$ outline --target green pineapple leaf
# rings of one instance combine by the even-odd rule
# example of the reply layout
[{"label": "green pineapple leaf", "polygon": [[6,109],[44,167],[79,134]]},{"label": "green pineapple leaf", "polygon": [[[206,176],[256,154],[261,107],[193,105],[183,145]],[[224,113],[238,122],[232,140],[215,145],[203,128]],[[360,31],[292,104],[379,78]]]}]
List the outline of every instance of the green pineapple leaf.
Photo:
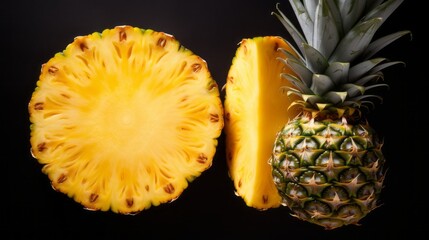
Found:
[{"label": "green pineapple leaf", "polygon": [[308,44],[312,45],[314,24],[313,20],[314,18],[310,17],[310,16],[307,10],[303,5],[301,0],[290,0],[290,3],[294,11],[300,25]]},{"label": "green pineapple leaf", "polygon": [[[320,0],[318,5],[317,5],[314,24],[313,44],[309,44],[317,50],[324,56],[328,59],[335,48],[340,38],[340,34],[339,30],[342,29],[337,25],[341,24],[341,19],[338,20],[339,16],[338,10],[333,2],[329,0]],[[328,3],[331,2],[331,4]]]},{"label": "green pineapple leaf", "polygon": [[304,55],[306,62],[307,67],[314,73],[323,73],[328,66],[328,62],[324,55],[322,54],[316,49],[309,45],[304,43],[303,45]]},{"label": "green pineapple leaf", "polygon": [[366,1],[360,0],[336,0],[336,3],[341,14],[342,23],[343,29],[344,32],[348,32],[361,17],[364,10],[365,9]]},{"label": "green pineapple leaf", "polygon": [[375,33],[378,29],[382,20],[381,18],[375,18],[358,24],[349,31],[346,35],[339,43],[333,54],[329,60],[331,62],[351,62],[360,55],[369,44],[371,40]]},{"label": "green pineapple leaf", "polygon": [[325,94],[325,93],[333,88],[335,84],[334,83],[330,78],[329,76],[321,74],[313,74],[312,83],[311,87],[310,88],[314,93],[315,94],[321,96]]},{"label": "green pineapple leaf", "polygon": [[350,68],[349,75],[349,82],[354,82],[359,78],[365,75],[366,74],[373,68],[377,65],[386,60],[385,58],[375,58],[373,59],[364,61]]},{"label": "green pineapple leaf", "polygon": [[336,62],[334,62],[329,65],[325,72],[325,74],[329,76],[335,84],[336,85],[340,85],[346,83],[348,78],[349,74],[350,63]]},{"label": "green pineapple leaf", "polygon": [[393,33],[380,38],[370,43],[367,48],[366,48],[362,54],[362,58],[365,60],[370,58],[376,54],[379,51],[391,43],[403,36],[412,33],[409,31],[398,31],[400,32]]}]

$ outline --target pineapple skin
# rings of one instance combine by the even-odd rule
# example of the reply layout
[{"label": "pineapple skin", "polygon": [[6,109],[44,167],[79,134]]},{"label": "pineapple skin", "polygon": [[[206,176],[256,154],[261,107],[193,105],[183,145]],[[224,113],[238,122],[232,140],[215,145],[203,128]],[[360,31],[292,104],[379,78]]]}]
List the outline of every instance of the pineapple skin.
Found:
[{"label": "pineapple skin", "polygon": [[285,205],[289,207],[295,217],[322,226],[328,230],[351,224],[358,224],[361,219],[377,207],[381,195],[385,173],[384,167],[385,159],[381,150],[382,144],[375,132],[367,123],[348,123],[346,118],[332,119],[328,118],[322,119],[316,119],[307,114],[303,114],[292,120],[278,133],[270,162],[273,170],[273,178]]},{"label": "pineapple skin", "polygon": [[225,89],[226,93],[224,104],[225,114],[226,156],[229,176],[233,183],[236,195],[242,199],[247,206],[261,210],[280,207],[281,199],[272,180],[270,167],[268,163],[271,153],[276,134],[287,121],[295,116],[296,111],[288,111],[287,107],[290,103],[291,99],[282,92],[281,88],[289,84],[286,80],[280,77],[281,73],[293,73],[276,58],[282,55],[278,50],[279,47],[290,49],[287,43],[281,37],[273,36],[265,36],[243,39],[240,43],[228,73]]}]

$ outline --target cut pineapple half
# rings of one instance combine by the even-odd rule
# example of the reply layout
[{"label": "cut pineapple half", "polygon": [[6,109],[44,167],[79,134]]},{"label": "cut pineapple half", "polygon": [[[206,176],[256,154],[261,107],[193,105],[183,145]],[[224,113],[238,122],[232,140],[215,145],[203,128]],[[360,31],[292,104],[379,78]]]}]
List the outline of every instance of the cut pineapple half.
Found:
[{"label": "cut pineapple half", "polygon": [[282,48],[289,51],[294,52],[291,48],[282,38],[274,36],[266,36],[243,39],[240,43],[228,73],[225,89],[225,99],[224,103],[227,164],[230,177],[233,181],[237,196],[241,197],[248,206],[263,210],[280,206],[281,199],[272,179],[271,167],[268,162],[272,153],[273,145],[277,132],[292,118],[298,113],[292,109],[287,111],[291,101],[282,90],[291,84],[286,80],[280,77],[281,73],[293,74],[287,67],[276,58],[285,55],[277,48]]},{"label": "cut pineapple half", "polygon": [[29,103],[32,154],[43,166],[42,170],[49,178],[55,189],[68,195],[88,209],[94,210],[111,211],[124,214],[133,214],[153,206],[172,201],[181,195],[188,184],[211,166],[219,137],[223,128],[223,109],[216,82],[212,77],[205,61],[183,46],[173,36],[160,32],[128,26],[119,26],[102,32],[78,37],[62,52],[57,54],[42,66],[40,78]]}]

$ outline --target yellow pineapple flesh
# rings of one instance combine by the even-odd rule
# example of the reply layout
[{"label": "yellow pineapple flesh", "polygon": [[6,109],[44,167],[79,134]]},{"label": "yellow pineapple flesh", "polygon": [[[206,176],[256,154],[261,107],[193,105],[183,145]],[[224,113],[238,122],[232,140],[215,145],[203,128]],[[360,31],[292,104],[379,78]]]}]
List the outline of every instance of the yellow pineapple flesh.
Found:
[{"label": "yellow pineapple flesh", "polygon": [[292,52],[291,48],[282,38],[274,36],[264,36],[244,39],[240,42],[228,73],[225,89],[225,99],[224,103],[227,164],[230,177],[233,181],[236,192],[245,202],[247,206],[262,210],[278,207],[281,203],[281,199],[272,179],[271,167],[268,163],[271,155],[276,134],[287,121],[294,117],[297,112],[288,109],[290,98],[281,90],[290,85],[287,80],[280,77],[282,72],[292,74],[291,70],[276,58],[284,55],[277,48],[282,48]]},{"label": "yellow pineapple flesh", "polygon": [[204,60],[180,44],[172,35],[128,26],[119,26],[102,32],[78,37],[62,52],[57,54],[42,66],[40,77],[29,103],[32,154],[43,166],[42,171],[48,175],[54,189],[64,193],[88,209],[94,210],[111,211],[124,214],[134,214],[150,207],[175,200],[187,188],[188,184],[211,166],[219,137],[223,128],[223,109],[216,82],[212,77]]}]

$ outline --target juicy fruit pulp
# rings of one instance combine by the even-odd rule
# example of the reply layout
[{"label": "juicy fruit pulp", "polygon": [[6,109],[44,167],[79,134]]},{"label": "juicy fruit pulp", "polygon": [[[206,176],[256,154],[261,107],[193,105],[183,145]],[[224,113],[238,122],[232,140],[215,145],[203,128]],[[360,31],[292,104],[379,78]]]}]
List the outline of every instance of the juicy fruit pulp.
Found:
[{"label": "juicy fruit pulp", "polygon": [[31,144],[33,156],[43,165],[43,172],[47,174],[55,189],[66,194],[89,209],[118,212],[126,214],[139,212],[146,208],[176,199],[194,178],[210,167],[223,126],[223,112],[217,84],[212,78],[205,61],[184,47],[172,36],[164,33],[125,26],[115,28],[77,38],[62,52],[57,54],[43,65],[40,77],[29,104],[31,127]]},{"label": "juicy fruit pulp", "polygon": [[292,74],[289,69],[276,59],[281,53],[277,48],[291,49],[281,37],[267,36],[242,40],[237,50],[228,74],[227,81],[225,86],[226,92],[224,104],[225,112],[225,123],[227,162],[229,174],[234,184],[236,194],[242,198],[247,205],[259,209],[266,209],[280,206],[281,200],[271,176],[271,169],[268,163],[272,150],[276,134],[289,119],[294,117],[295,112],[288,112],[287,108],[291,100],[280,90],[289,84],[286,80],[280,77],[281,73],[287,72]]}]

